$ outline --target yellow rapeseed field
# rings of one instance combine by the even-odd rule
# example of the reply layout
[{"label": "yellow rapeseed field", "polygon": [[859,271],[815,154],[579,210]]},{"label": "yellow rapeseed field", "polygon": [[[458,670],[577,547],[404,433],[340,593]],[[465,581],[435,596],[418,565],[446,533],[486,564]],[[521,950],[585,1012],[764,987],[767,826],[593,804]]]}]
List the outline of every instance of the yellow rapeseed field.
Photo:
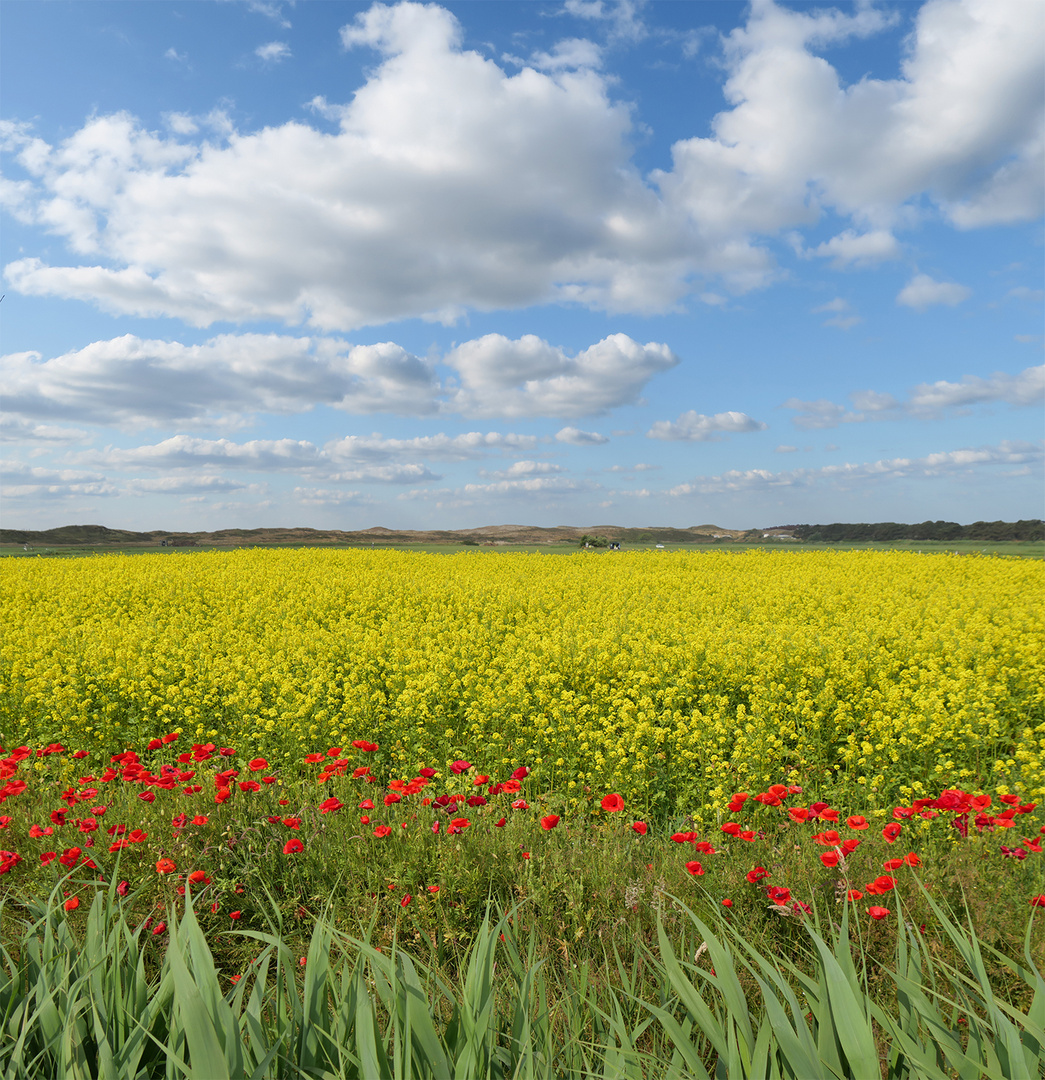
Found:
[{"label": "yellow rapeseed field", "polygon": [[231,745],[296,770],[304,754],[364,737],[379,743],[387,765],[402,775],[464,757],[491,774],[525,762],[568,807],[613,790],[652,812],[686,811],[702,820],[735,792],[790,779],[814,791],[861,784],[870,808],[950,785],[1010,787],[1031,798],[1045,798],[1045,566],[1029,561],[881,552],[815,553],[650,552],[561,555],[468,552],[454,555],[309,549],[4,561],[0,570],[0,745],[51,742],[118,749],[175,728],[187,739]]}]

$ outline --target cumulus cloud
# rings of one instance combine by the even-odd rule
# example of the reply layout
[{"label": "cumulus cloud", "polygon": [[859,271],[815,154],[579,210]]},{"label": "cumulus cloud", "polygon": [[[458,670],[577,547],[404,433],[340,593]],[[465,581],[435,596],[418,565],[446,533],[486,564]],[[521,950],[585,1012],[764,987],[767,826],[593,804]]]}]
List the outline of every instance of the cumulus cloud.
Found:
[{"label": "cumulus cloud", "polygon": [[752,492],[814,487],[828,485],[846,489],[869,482],[908,478],[968,474],[982,467],[1013,466],[1019,468],[1040,465],[1045,458],[1043,445],[1024,442],[1004,441],[994,446],[962,449],[931,454],[921,458],[898,458],[778,472],[763,469],[731,470],[720,475],[700,477],[671,489],[666,493],[672,496],[706,495],[734,492]]},{"label": "cumulus cloud", "polygon": [[908,282],[897,296],[897,303],[921,311],[935,305],[956,306],[966,300],[972,294],[970,289],[957,283],[936,281],[926,274],[918,274]]},{"label": "cumulus cloud", "polygon": [[589,40],[573,38],[558,42],[550,52],[537,52],[531,55],[529,62],[539,69],[547,71],[582,68],[597,68],[601,66],[602,60],[601,51],[597,45]]},{"label": "cumulus cloud", "polygon": [[743,433],[766,430],[768,425],[741,412],[731,411],[708,416],[691,410],[680,415],[676,421],[657,421],[646,434],[648,438],[671,441],[719,441],[725,434]]},{"label": "cumulus cloud", "polygon": [[286,42],[274,41],[261,45],[255,49],[255,55],[265,63],[278,63],[287,58],[292,54],[289,46]]},{"label": "cumulus cloud", "polygon": [[966,376],[959,382],[942,380],[932,384],[919,384],[911,390],[906,400],[899,400],[890,394],[867,390],[857,391],[849,395],[854,409],[823,399],[809,401],[793,398],[785,402],[782,407],[796,412],[791,422],[800,429],[811,430],[834,428],[844,423],[860,423],[870,420],[895,419],[907,416],[926,418],[942,415],[948,410],[961,409],[981,404],[1004,403],[1014,407],[1041,406],[1045,401],[1045,365],[1037,365],[1014,375],[1000,372],[988,377]]},{"label": "cumulus cloud", "polygon": [[553,463],[528,460],[515,461],[508,469],[491,472],[482,471],[482,475],[497,479],[507,479],[512,480],[525,477],[544,476],[563,473],[567,471],[564,466]]},{"label": "cumulus cloud", "polygon": [[559,430],[555,436],[556,441],[579,446],[601,445],[610,442],[609,438],[596,432],[584,431],[571,426],[567,426]]},{"label": "cumulus cloud", "polygon": [[40,498],[51,499],[66,498],[72,496],[90,496],[109,497],[119,493],[119,489],[103,475],[74,469],[59,469],[43,466],[32,467],[17,461],[0,461],[0,474],[4,479],[3,491],[5,499]]},{"label": "cumulus cloud", "polygon": [[[775,264],[759,238],[811,224],[827,210],[853,223],[814,252],[843,266],[895,257],[891,229],[916,216],[923,200],[959,228],[1034,219],[1042,210],[1043,103],[1041,51],[1045,6],[1013,0],[930,0],[921,7],[899,77],[846,83],[820,53],[890,26],[891,16],[864,4],[852,11],[797,11],[759,0],[724,44],[726,108],[713,121],[711,135],[676,142],[672,168],[642,176],[633,163],[631,108],[611,97],[609,78],[594,68],[595,53],[574,39],[547,51],[544,72],[530,65],[509,76],[497,63],[463,47],[455,17],[435,4],[373,5],[341,31],[345,47],[375,49],[381,60],[346,104],[312,103],[339,126],[332,134],[295,120],[250,133],[212,127],[218,137],[193,138],[187,124],[157,136],[127,114],[96,116],[55,147],[16,127],[8,130],[24,175],[6,188],[15,214],[63,238],[78,262],[53,266],[32,253],[6,266],[8,285],[28,295],[80,298],[115,313],[181,318],[196,326],[261,319],[342,331],[414,316],[451,322],[466,313],[565,301],[611,311],[656,312],[676,307],[690,292],[718,297],[702,281],[715,276],[736,293],[771,281]],[[637,4],[571,0],[566,11],[626,36],[643,33]]]},{"label": "cumulus cloud", "polygon": [[561,417],[604,414],[614,408],[635,402],[646,382],[656,374],[674,367],[679,360],[666,345],[650,342],[643,346],[623,334],[611,335],[573,357],[532,334],[513,341],[499,334],[490,334],[454,348],[444,360],[459,373],[461,385],[447,400],[446,410],[477,416],[544,416]]},{"label": "cumulus cloud", "polygon": [[0,442],[8,442],[24,444],[30,443],[42,446],[72,445],[83,442],[89,438],[88,432],[82,429],[70,428],[36,422],[10,414],[2,414],[0,418]]},{"label": "cumulus cloud", "polygon": [[606,25],[611,39],[632,42],[642,40],[648,33],[640,14],[646,0],[565,0],[563,11],[573,17]]},{"label": "cumulus cloud", "polygon": [[900,246],[890,231],[881,229],[859,234],[852,230],[846,230],[820,245],[811,253],[819,257],[830,258],[835,268],[872,266],[883,261],[898,259],[901,254]]},{"label": "cumulus cloud", "polygon": [[635,401],[649,379],[679,362],[665,344],[649,343],[643,346],[623,334],[613,335],[573,356],[533,335],[514,340],[495,334],[459,345],[444,358],[457,377],[444,385],[437,379],[432,360],[419,358],[392,342],[357,346],[337,339],[265,334],[223,334],[199,345],[143,339],[128,334],[45,360],[34,351],[0,357],[0,382],[6,410],[13,415],[123,426],[203,426],[241,421],[257,413],[292,414],[324,404],[355,415],[383,412],[422,417],[439,412],[481,416],[593,416]]}]

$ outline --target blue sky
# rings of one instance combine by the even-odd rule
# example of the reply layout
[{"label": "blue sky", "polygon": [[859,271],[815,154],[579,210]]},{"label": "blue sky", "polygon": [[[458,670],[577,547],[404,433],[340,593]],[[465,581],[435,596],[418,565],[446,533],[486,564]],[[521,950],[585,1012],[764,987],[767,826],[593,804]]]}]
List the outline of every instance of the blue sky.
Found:
[{"label": "blue sky", "polygon": [[17,529],[84,523],[179,530],[266,526],[460,528],[502,523],[763,526],[799,522],[1018,519],[1043,514],[1042,244],[1045,5],[1015,0],[947,0],[894,4],[554,2],[413,4],[222,2],[7,2],[2,37],[3,525]]}]

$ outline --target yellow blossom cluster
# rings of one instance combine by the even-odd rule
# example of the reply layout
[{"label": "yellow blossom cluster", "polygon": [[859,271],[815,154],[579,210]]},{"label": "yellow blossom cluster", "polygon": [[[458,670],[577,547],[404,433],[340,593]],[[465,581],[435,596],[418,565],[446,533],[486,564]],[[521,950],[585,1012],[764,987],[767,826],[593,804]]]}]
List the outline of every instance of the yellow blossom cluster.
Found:
[{"label": "yellow blossom cluster", "polygon": [[545,787],[570,805],[617,790],[651,811],[711,814],[737,790],[759,790],[783,778],[826,790],[838,784],[860,785],[871,809],[890,798],[952,785],[1012,787],[1031,797],[1045,797],[1045,567],[1034,561],[878,552],[647,552],[563,555],[468,552],[446,556],[414,552],[302,549],[4,561],[0,573],[0,745],[49,742],[118,748],[176,729],[184,739],[229,744],[292,769],[306,753],[363,738],[379,743],[386,763],[401,774],[464,757],[492,776],[521,763],[542,771]]}]

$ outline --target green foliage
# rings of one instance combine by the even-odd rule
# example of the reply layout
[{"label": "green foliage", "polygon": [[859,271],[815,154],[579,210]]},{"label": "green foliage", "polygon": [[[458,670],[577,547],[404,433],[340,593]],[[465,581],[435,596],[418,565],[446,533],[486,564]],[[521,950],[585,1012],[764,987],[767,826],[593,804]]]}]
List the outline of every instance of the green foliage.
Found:
[{"label": "green foliage", "polygon": [[853,940],[846,910],[836,925],[805,924],[795,956],[767,955],[722,918],[711,926],[682,904],[674,905],[684,922],[674,938],[659,922],[656,945],[642,951],[653,984],[609,949],[601,973],[585,964],[556,976],[538,957],[536,938],[513,931],[517,909],[498,919],[484,917],[461,964],[452,970],[422,963],[398,943],[382,949],[371,938],[343,935],[326,914],[316,919],[303,966],[279,934],[245,930],[237,936],[259,950],[247,973],[226,991],[190,898],[167,914],[169,942],[161,958],[151,956],[146,925],[132,926],[127,903],[113,889],[97,891],[85,924],[73,931],[57,889],[47,903],[0,911],[7,947],[0,951],[0,1075],[9,1078],[295,1078],[343,1077],[347,1080],[610,1077],[846,1078],[1030,1080],[1045,1071],[1045,982],[1031,952],[1029,929],[1021,962],[1002,957],[1018,995],[1003,995],[991,981],[984,954],[992,952],[930,897],[926,899],[962,962],[953,966],[936,961],[923,933],[899,916],[894,959],[884,969],[896,992],[886,1002],[872,996],[864,943]]}]

